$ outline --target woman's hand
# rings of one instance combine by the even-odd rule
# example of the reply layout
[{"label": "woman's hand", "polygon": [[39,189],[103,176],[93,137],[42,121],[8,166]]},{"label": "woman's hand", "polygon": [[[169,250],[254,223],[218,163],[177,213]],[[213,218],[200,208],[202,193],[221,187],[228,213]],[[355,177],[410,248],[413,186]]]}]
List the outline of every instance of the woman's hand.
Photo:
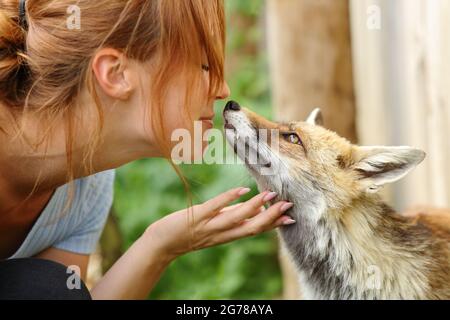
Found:
[{"label": "woman's hand", "polygon": [[294,204],[284,201],[280,201],[265,209],[264,204],[275,198],[277,194],[273,192],[265,191],[245,202],[228,207],[226,206],[251,190],[247,188],[236,188],[228,191],[204,203],[171,214],[157,221],[148,227],[143,236],[145,238],[158,248],[159,253],[165,258],[171,260],[185,253],[196,250],[220,244],[261,233],[275,228],[279,226],[295,223],[289,216],[283,215]]},{"label": "woman's hand", "polygon": [[289,217],[282,214],[292,206],[292,202],[280,201],[266,209],[262,207],[264,203],[275,198],[277,194],[269,192],[264,192],[245,202],[229,207],[225,206],[251,190],[247,188],[237,188],[224,193],[202,204],[169,215],[149,226],[146,231],[111,268],[97,285],[91,291],[92,297],[96,299],[141,299],[147,296],[157,282],[167,266],[175,258],[187,252],[231,241],[263,232],[284,224],[290,224],[295,222]]}]

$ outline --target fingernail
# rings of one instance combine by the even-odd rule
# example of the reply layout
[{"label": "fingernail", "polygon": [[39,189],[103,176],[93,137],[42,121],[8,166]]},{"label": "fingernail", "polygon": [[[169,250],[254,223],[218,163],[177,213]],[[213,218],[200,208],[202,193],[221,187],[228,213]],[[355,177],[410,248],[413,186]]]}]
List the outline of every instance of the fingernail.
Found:
[{"label": "fingernail", "polygon": [[290,225],[296,223],[296,221],[290,218],[288,220],[287,218],[284,222],[283,220],[283,225]]},{"label": "fingernail", "polygon": [[263,201],[265,202],[269,201],[273,199],[277,196],[277,193],[275,192],[269,192],[268,194],[264,196]]},{"label": "fingernail", "polygon": [[280,207],[280,211],[283,212],[287,211],[289,209],[293,206],[293,203],[289,202],[288,202],[284,204]]},{"label": "fingernail", "polygon": [[242,188],[238,193],[239,196],[243,196],[242,195],[246,194],[252,190],[249,188]]}]

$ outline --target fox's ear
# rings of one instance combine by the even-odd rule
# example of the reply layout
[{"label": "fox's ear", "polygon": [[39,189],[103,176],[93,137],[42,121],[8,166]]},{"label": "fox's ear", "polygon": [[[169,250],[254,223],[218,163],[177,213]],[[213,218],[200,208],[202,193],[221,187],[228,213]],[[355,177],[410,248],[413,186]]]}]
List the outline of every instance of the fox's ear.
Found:
[{"label": "fox's ear", "polygon": [[376,192],[385,184],[399,180],[412,170],[416,166],[423,161],[426,155],[424,151],[414,148],[400,146],[402,147],[357,147],[356,157],[359,159],[354,159],[353,169],[358,172],[361,177],[362,188],[367,192]]},{"label": "fox's ear", "polygon": [[306,122],[311,124],[314,125],[318,125],[322,126],[323,124],[323,117],[320,109],[319,108],[315,108],[310,114],[306,120]]}]

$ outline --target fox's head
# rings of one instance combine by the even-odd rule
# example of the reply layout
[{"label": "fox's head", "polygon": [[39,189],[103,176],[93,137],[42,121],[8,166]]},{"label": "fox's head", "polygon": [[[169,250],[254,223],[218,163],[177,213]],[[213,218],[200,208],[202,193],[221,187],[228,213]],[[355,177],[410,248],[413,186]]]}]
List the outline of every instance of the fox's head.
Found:
[{"label": "fox's head", "polygon": [[[297,205],[301,204],[302,208],[309,207],[319,215],[327,210],[339,211],[351,205],[356,199],[370,199],[383,185],[396,181],[403,177],[424,159],[426,153],[414,148],[403,146],[396,147],[380,146],[365,147],[354,145],[344,138],[322,126],[322,117],[319,109],[314,110],[304,122],[277,123],[268,120],[246,109],[231,101],[226,106],[223,114],[225,121],[225,133],[228,141],[234,148],[239,157],[244,161],[257,182],[260,189],[270,189],[278,193],[280,198],[291,201]],[[258,162],[249,163],[248,158],[252,151],[258,155]],[[235,146],[243,140],[249,149],[243,151]],[[274,130],[266,135],[267,139],[261,139],[261,130]]]}]

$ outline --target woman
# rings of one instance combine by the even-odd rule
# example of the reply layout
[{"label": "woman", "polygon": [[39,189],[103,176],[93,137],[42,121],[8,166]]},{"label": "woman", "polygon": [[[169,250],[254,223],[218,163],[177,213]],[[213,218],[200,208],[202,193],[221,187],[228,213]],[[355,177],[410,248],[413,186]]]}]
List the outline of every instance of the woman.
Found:
[{"label": "woman", "polygon": [[[223,74],[224,54],[224,16],[222,0],[149,0],[145,1],[119,0],[80,0],[75,7],[72,0],[52,1],[51,6],[46,1],[0,0],[0,258],[0,296],[8,298],[68,298],[129,299],[146,297],[170,262],[179,256],[191,251],[232,241],[295,222],[283,213],[293,205],[281,200],[266,209],[262,206],[277,195],[266,191],[237,206],[225,207],[250,190],[246,187],[229,190],[206,202],[169,215],[148,227],[144,233],[115,264],[89,293],[82,284],[79,291],[70,288],[66,265],[80,271],[84,280],[90,252],[94,250],[112,202],[113,169],[134,160],[146,157],[164,157],[170,160],[171,132],[179,127],[193,131],[194,121],[201,121],[203,130],[211,128],[214,100],[227,98],[230,93]],[[24,277],[31,269],[33,277]]]}]

